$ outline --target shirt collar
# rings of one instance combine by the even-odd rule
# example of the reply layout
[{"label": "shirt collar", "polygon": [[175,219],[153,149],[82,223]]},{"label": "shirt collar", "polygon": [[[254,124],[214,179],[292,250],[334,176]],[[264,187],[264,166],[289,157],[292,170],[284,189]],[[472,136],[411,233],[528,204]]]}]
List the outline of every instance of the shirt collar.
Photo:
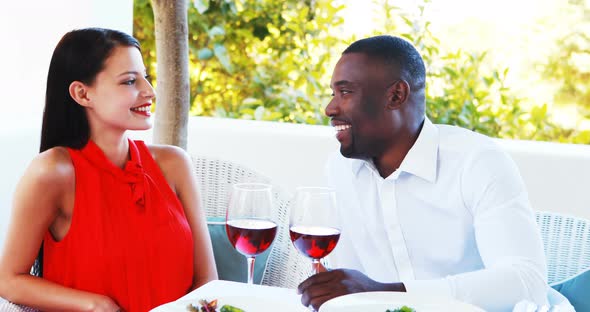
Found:
[{"label": "shirt collar", "polygon": [[[426,180],[432,183],[436,182],[437,173],[438,155],[439,137],[438,128],[425,116],[424,124],[416,141],[408,152],[398,170],[401,172],[406,172]],[[373,160],[368,160],[352,159],[351,168],[355,176],[364,165],[370,168],[374,168]]]}]

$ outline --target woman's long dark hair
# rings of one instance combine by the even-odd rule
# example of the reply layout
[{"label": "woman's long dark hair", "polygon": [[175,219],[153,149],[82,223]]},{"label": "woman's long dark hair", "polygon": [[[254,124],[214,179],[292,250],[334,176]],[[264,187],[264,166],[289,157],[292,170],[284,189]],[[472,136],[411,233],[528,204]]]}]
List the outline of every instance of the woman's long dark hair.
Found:
[{"label": "woman's long dark hair", "polygon": [[[54,50],[50,64],[47,80],[45,104],[41,135],[40,152],[59,146],[81,149],[89,141],[90,133],[88,121],[84,107],[75,102],[69,93],[69,87],[72,82],[79,81],[89,85],[93,83],[98,73],[103,70],[105,61],[116,46],[130,46],[140,49],[140,45],[136,39],[129,35],[119,31],[100,28],[87,28],[69,32],[62,37]],[[32,269],[32,275],[42,276],[43,270],[43,243]]]}]

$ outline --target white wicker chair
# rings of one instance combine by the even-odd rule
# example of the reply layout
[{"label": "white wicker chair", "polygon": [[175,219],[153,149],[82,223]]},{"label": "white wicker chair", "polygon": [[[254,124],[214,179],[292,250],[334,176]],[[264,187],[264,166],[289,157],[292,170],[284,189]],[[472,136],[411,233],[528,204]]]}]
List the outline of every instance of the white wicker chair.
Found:
[{"label": "white wicker chair", "polygon": [[[234,183],[247,182],[256,182],[272,184],[271,180],[265,176],[240,164],[224,160],[193,155],[192,160],[200,191],[201,201],[208,217],[224,217],[228,206],[231,187]],[[277,208],[275,217],[278,223],[278,230],[262,279],[261,284],[289,288],[294,288],[307,277],[311,268],[310,261],[299,255],[291,243],[288,232],[289,218],[289,196],[277,186],[273,184],[275,204]]]},{"label": "white wicker chair", "polygon": [[536,212],[536,221],[540,228],[547,260],[548,272],[548,281],[549,285],[557,283],[573,276],[584,270],[590,268],[590,221],[585,219],[568,216],[556,213],[544,212]]},{"label": "white wicker chair", "polygon": [[[548,267],[548,283],[552,284],[573,276],[579,272],[590,267],[590,224],[588,220],[546,212],[536,212],[536,219],[541,231]],[[197,156],[193,158],[194,168],[200,184],[202,201],[208,216],[225,216],[225,210],[228,204],[230,188],[232,184],[240,182],[256,182],[269,183],[270,179],[246,167],[227,161]],[[291,288],[295,288],[299,283],[306,278],[310,268],[309,261],[295,251],[290,242],[288,234],[288,211],[289,201],[281,191],[275,186],[275,198],[278,205],[278,212],[279,231],[269,258],[263,279],[261,284]]]},{"label": "white wicker chair", "polygon": [[37,310],[32,308],[14,304],[2,298],[0,298],[0,312],[35,312],[39,310]]}]

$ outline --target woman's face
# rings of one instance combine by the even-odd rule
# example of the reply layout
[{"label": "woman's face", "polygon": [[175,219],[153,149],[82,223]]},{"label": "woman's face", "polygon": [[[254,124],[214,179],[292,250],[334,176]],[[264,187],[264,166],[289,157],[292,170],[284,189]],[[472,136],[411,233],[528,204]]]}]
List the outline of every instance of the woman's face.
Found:
[{"label": "woman's face", "polygon": [[92,85],[88,86],[87,96],[90,104],[85,107],[92,131],[106,131],[113,130],[117,131],[134,130],[145,130],[151,128],[150,110],[155,93],[153,88],[146,78],[146,71],[140,51],[136,47],[120,46],[114,48],[111,54],[105,62],[103,70],[98,73]]}]

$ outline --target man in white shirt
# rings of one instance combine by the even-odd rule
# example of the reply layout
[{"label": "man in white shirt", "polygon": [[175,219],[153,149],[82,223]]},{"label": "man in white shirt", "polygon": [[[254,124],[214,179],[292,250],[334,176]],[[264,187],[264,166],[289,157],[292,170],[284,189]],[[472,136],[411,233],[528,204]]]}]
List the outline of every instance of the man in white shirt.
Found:
[{"label": "man in white shirt", "polygon": [[342,233],[336,248],[328,258],[330,267],[341,268],[313,275],[299,286],[303,304],[317,308],[329,299],[350,293],[372,291],[392,291],[444,295],[482,307],[487,311],[510,311],[518,301],[529,300],[540,306],[547,304],[546,263],[541,239],[523,182],[513,161],[489,138],[462,128],[432,124],[425,116],[425,68],[421,56],[411,44],[399,37],[379,36],[356,41],[344,51],[334,70],[331,82],[333,98],[325,110],[337,132],[336,137],[340,143],[340,152],[331,159],[327,167],[330,182],[337,192],[339,203],[339,216]]}]

